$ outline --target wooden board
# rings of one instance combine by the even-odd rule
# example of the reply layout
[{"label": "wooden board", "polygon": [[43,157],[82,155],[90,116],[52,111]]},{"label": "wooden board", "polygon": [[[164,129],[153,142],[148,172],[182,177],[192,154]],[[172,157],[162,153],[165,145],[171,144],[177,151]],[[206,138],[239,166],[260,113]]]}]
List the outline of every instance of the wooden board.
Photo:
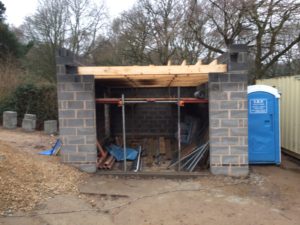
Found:
[{"label": "wooden board", "polygon": [[216,64],[215,62],[207,65],[200,64],[192,65],[180,65],[158,66],[123,66],[101,67],[78,67],[77,71],[79,75],[97,75],[106,76],[104,75],[114,76],[118,77],[118,75],[125,77],[131,75],[144,75],[148,74],[153,75],[166,75],[195,74],[221,73],[227,72],[227,64]]},{"label": "wooden board", "polygon": [[185,62],[181,65],[153,66],[126,66],[104,67],[78,67],[77,70],[78,75],[94,75],[96,80],[101,80],[101,84],[106,86],[123,87],[193,87],[208,82],[208,73],[223,73],[227,72],[227,64],[218,64],[214,61],[206,66],[198,62],[196,65],[185,65]]},{"label": "wooden board", "polygon": [[171,144],[171,140],[169,139],[165,139],[165,145],[166,153],[165,157],[167,160],[171,160],[172,158],[172,153]]},{"label": "wooden board", "polygon": [[165,155],[166,153],[165,138],[163,137],[159,137],[159,150],[160,154]]}]

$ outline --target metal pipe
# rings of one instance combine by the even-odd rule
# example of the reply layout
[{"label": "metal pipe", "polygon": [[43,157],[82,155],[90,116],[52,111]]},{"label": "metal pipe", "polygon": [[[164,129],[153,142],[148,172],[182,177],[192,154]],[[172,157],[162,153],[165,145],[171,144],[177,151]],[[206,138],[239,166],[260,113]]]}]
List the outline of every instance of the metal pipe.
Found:
[{"label": "metal pipe", "polygon": [[180,116],[181,116],[180,111],[180,87],[177,87],[178,103],[177,107],[178,113],[178,122],[177,120],[178,124],[178,157],[179,161],[178,166],[178,171],[182,170],[181,169],[181,126],[180,121],[181,123]]},{"label": "metal pipe", "polygon": [[193,165],[195,161],[196,161],[199,156],[199,154],[200,156],[203,150],[203,148],[202,148],[200,149],[199,150],[197,154],[196,154],[193,160],[187,167],[188,171],[190,169],[191,165]]},{"label": "metal pipe", "polygon": [[[106,137],[110,137],[111,133],[110,120],[110,105],[108,104],[104,104],[104,119],[105,135]],[[104,96],[106,98],[108,96],[106,92],[105,91]]]},{"label": "metal pipe", "polygon": [[[187,157],[186,163],[185,161],[184,163],[181,167],[182,169],[187,165],[194,159],[195,155],[191,155],[188,159]],[[195,152],[195,153],[201,150],[199,149],[198,151],[198,148]],[[182,161],[183,163],[183,160]]]},{"label": "metal pipe", "polygon": [[[127,104],[134,103],[132,104],[145,103],[177,103],[178,99],[174,98],[126,98],[128,99],[124,99],[124,103]],[[96,101],[96,103],[105,104],[122,104],[122,99],[118,98],[97,98]],[[184,103],[191,104],[204,103],[208,103],[208,101],[207,99],[191,98],[181,98],[181,101]]]},{"label": "metal pipe", "polygon": [[126,141],[126,132],[125,128],[126,130],[125,121],[125,101],[124,94],[122,94],[122,119],[123,135],[123,141],[124,157],[124,172],[128,171],[127,170],[127,158]]},{"label": "metal pipe", "polygon": [[195,169],[196,166],[199,162],[207,150],[208,148],[208,144],[207,142],[204,146],[204,147],[201,151],[201,155],[200,153],[199,157],[196,158],[195,162],[191,163],[191,164],[188,168],[190,173],[191,172]]},{"label": "metal pipe", "polygon": [[[182,161],[190,157],[198,151],[198,148],[195,148],[194,150],[187,155],[182,158],[181,161]],[[167,167],[168,168],[172,167],[178,164],[179,162],[179,160],[175,162]]]},{"label": "metal pipe", "polygon": [[139,150],[137,151],[139,151],[138,156],[136,168],[134,171],[134,172],[138,172],[140,168],[140,165],[141,161],[140,163],[141,159],[141,146],[139,146]]}]

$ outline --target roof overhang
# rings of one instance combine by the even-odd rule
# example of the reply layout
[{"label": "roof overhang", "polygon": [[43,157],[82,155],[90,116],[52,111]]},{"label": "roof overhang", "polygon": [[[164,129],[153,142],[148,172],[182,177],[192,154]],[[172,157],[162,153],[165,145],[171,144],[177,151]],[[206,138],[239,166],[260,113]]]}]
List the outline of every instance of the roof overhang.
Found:
[{"label": "roof overhang", "polygon": [[186,65],[183,63],[182,65],[150,66],[126,66],[104,67],[78,67],[77,70],[78,75],[94,75],[95,79],[105,86],[116,87],[194,87],[207,82],[209,73],[223,73],[227,72],[227,64],[217,64],[216,60],[207,65],[204,65],[200,62],[194,65]]}]

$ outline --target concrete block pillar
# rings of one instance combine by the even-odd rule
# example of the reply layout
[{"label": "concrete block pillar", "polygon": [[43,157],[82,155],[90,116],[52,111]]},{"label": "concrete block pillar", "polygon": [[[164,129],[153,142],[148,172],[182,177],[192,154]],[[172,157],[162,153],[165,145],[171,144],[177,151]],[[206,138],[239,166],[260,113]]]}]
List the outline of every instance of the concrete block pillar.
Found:
[{"label": "concrete block pillar", "polygon": [[228,65],[228,73],[224,74],[209,74],[209,121],[210,143],[210,167],[212,173],[218,175],[245,176],[248,174],[248,123],[247,100],[247,87],[248,83],[247,68],[247,48],[243,45],[234,45],[229,47],[229,52],[224,54],[219,60]]},{"label": "concrete block pillar", "polygon": [[7,129],[16,129],[17,125],[17,112],[13,111],[7,111],[3,112],[3,127]]},{"label": "concrete block pillar", "polygon": [[78,58],[70,52],[62,48],[58,53],[57,62],[57,86],[58,100],[59,122],[59,132],[63,145],[61,152],[62,161],[73,165],[87,172],[95,172],[96,170],[97,151],[96,146],[96,126],[95,103],[94,76],[80,76],[76,75],[76,66],[80,64]]},{"label": "concrete block pillar", "polygon": [[34,114],[25,114],[23,119],[22,122],[22,128],[24,131],[31,132],[35,131],[36,127],[36,115]]},{"label": "concrete block pillar", "polygon": [[44,132],[47,134],[56,134],[57,132],[57,120],[46,120],[48,121],[44,121]]}]

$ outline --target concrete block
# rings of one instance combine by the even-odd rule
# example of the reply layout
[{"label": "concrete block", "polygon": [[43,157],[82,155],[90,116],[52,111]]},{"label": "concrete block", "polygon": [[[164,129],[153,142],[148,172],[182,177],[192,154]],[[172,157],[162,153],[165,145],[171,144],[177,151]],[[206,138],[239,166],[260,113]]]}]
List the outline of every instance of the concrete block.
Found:
[{"label": "concrete block", "polygon": [[246,91],[242,91],[240,92],[231,92],[230,95],[230,99],[233,100],[246,100],[247,98],[247,93]]},{"label": "concrete block", "polygon": [[226,157],[226,155],[222,157],[222,164],[240,164],[239,157],[236,155],[227,155]]},{"label": "concrete block", "polygon": [[96,162],[97,160],[97,152],[91,152],[87,154],[86,159],[87,157],[87,162]]},{"label": "concrete block", "polygon": [[85,106],[85,109],[93,109],[94,111],[95,107],[95,101],[86,101],[84,102]]},{"label": "concrete block", "polygon": [[248,175],[249,173],[249,169],[248,165],[243,165],[245,166],[232,166],[230,172],[229,170],[229,175],[231,176],[244,177]]},{"label": "concrete block", "polygon": [[57,132],[57,120],[46,120],[48,121],[44,121],[44,132],[47,134],[56,134]]},{"label": "concrete block", "polygon": [[83,119],[67,119],[67,126],[70,127],[82,127],[84,123]]},{"label": "concrete block", "polygon": [[25,113],[24,118],[22,122],[22,127],[24,131],[30,132],[35,131],[36,127],[36,115],[34,114],[26,114]]},{"label": "concrete block", "polygon": [[95,144],[97,140],[96,137],[96,135],[89,135],[87,136],[86,137],[86,144]]},{"label": "concrete block", "polygon": [[75,162],[86,162],[86,154],[78,153],[77,153],[73,152],[75,153],[70,153],[69,156],[69,161],[70,163]]},{"label": "concrete block", "polygon": [[236,145],[240,142],[239,141],[238,137],[224,137],[221,139],[221,143],[224,145]]},{"label": "concrete block", "polygon": [[74,93],[72,92],[58,92],[58,98],[60,101],[63,100],[75,100],[74,97]]},{"label": "concrete block", "polygon": [[213,137],[218,136],[228,136],[229,133],[227,128],[210,128],[210,135],[215,136]]},{"label": "concrete block", "polygon": [[3,112],[3,127],[7,129],[15,129],[17,126],[17,112],[11,111],[7,111]]},{"label": "concrete block", "polygon": [[85,143],[85,139],[84,136],[66,136],[65,138],[67,142],[67,144],[74,145],[83,144]]},{"label": "concrete block", "polygon": [[223,83],[219,86],[221,86],[221,90],[224,91],[239,91],[240,89],[239,83]]},{"label": "concrete block", "polygon": [[78,128],[77,131],[77,135],[94,135],[96,133],[96,129],[94,128]]},{"label": "concrete block", "polygon": [[231,118],[248,118],[248,111],[246,110],[231,110],[230,115],[231,113]]},{"label": "concrete block", "polygon": [[230,135],[233,136],[247,136],[248,134],[248,129],[246,128],[230,128]]},{"label": "concrete block", "polygon": [[213,154],[224,154],[222,155],[227,154],[229,154],[229,146],[215,146],[210,148],[210,153]]},{"label": "concrete block", "polygon": [[238,102],[236,101],[221,101],[220,104],[220,109],[238,109]]},{"label": "concrete block", "polygon": [[209,97],[210,99],[217,100],[227,100],[228,98],[228,93],[226,92],[215,91],[211,91]]},{"label": "concrete block", "polygon": [[228,114],[229,114],[227,110],[221,110],[217,111],[210,111],[210,118],[215,118],[213,119],[220,118],[228,118]]},{"label": "concrete block", "polygon": [[73,153],[77,151],[77,146],[75,145],[67,145],[63,140],[63,145],[61,151],[62,155],[69,153]]},{"label": "concrete block", "polygon": [[220,106],[219,101],[210,100],[209,105],[209,109],[213,111],[216,111],[220,109]]},{"label": "concrete block", "polygon": [[248,152],[248,146],[230,146],[230,150],[231,154],[247,154]]},{"label": "concrete block", "polygon": [[95,122],[96,124],[95,119],[84,119],[85,121],[85,126],[88,127],[95,127]]},{"label": "concrete block", "polygon": [[222,119],[221,122],[221,127],[237,127],[239,126],[239,122],[236,120],[226,119]]},{"label": "concrete block", "polygon": [[213,164],[217,164],[217,165],[221,164],[221,157],[218,155],[210,155],[210,163]]},{"label": "concrete block", "polygon": [[83,107],[83,102],[81,101],[69,101],[68,104],[68,108],[71,109],[83,109],[84,105]]},{"label": "concrete block", "polygon": [[76,100],[90,100],[95,98],[94,93],[90,91],[85,91],[87,92],[76,92]]},{"label": "concrete block", "polygon": [[94,76],[92,75],[84,75],[86,76],[81,76],[81,81],[84,82],[89,82],[94,83]]},{"label": "concrete block", "polygon": [[230,81],[233,82],[248,82],[248,78],[247,74],[230,74]]},{"label": "concrete block", "polygon": [[229,167],[227,166],[211,166],[210,169],[211,173],[215,175],[229,175]]},{"label": "concrete block", "polygon": [[24,117],[24,119],[36,120],[36,115],[34,114],[25,114]]},{"label": "concrete block", "polygon": [[220,127],[220,120],[218,119],[211,119],[210,121],[210,125],[213,129],[214,128]]},{"label": "concrete block", "polygon": [[60,128],[59,131],[60,135],[76,135],[76,128]]},{"label": "concrete block", "polygon": [[82,143],[85,145],[78,145],[78,152],[95,152],[95,153],[97,152],[96,147],[96,143],[92,144],[86,144]]},{"label": "concrete block", "polygon": [[65,118],[75,118],[75,111],[73,110],[59,110],[59,117],[60,119]]},{"label": "concrete block", "polygon": [[96,163],[94,164],[82,164],[78,165],[78,167],[81,171],[89,173],[95,173],[97,171],[96,164]]},{"label": "concrete block", "polygon": [[94,118],[95,116],[95,110],[78,110],[77,113],[77,118]]}]

